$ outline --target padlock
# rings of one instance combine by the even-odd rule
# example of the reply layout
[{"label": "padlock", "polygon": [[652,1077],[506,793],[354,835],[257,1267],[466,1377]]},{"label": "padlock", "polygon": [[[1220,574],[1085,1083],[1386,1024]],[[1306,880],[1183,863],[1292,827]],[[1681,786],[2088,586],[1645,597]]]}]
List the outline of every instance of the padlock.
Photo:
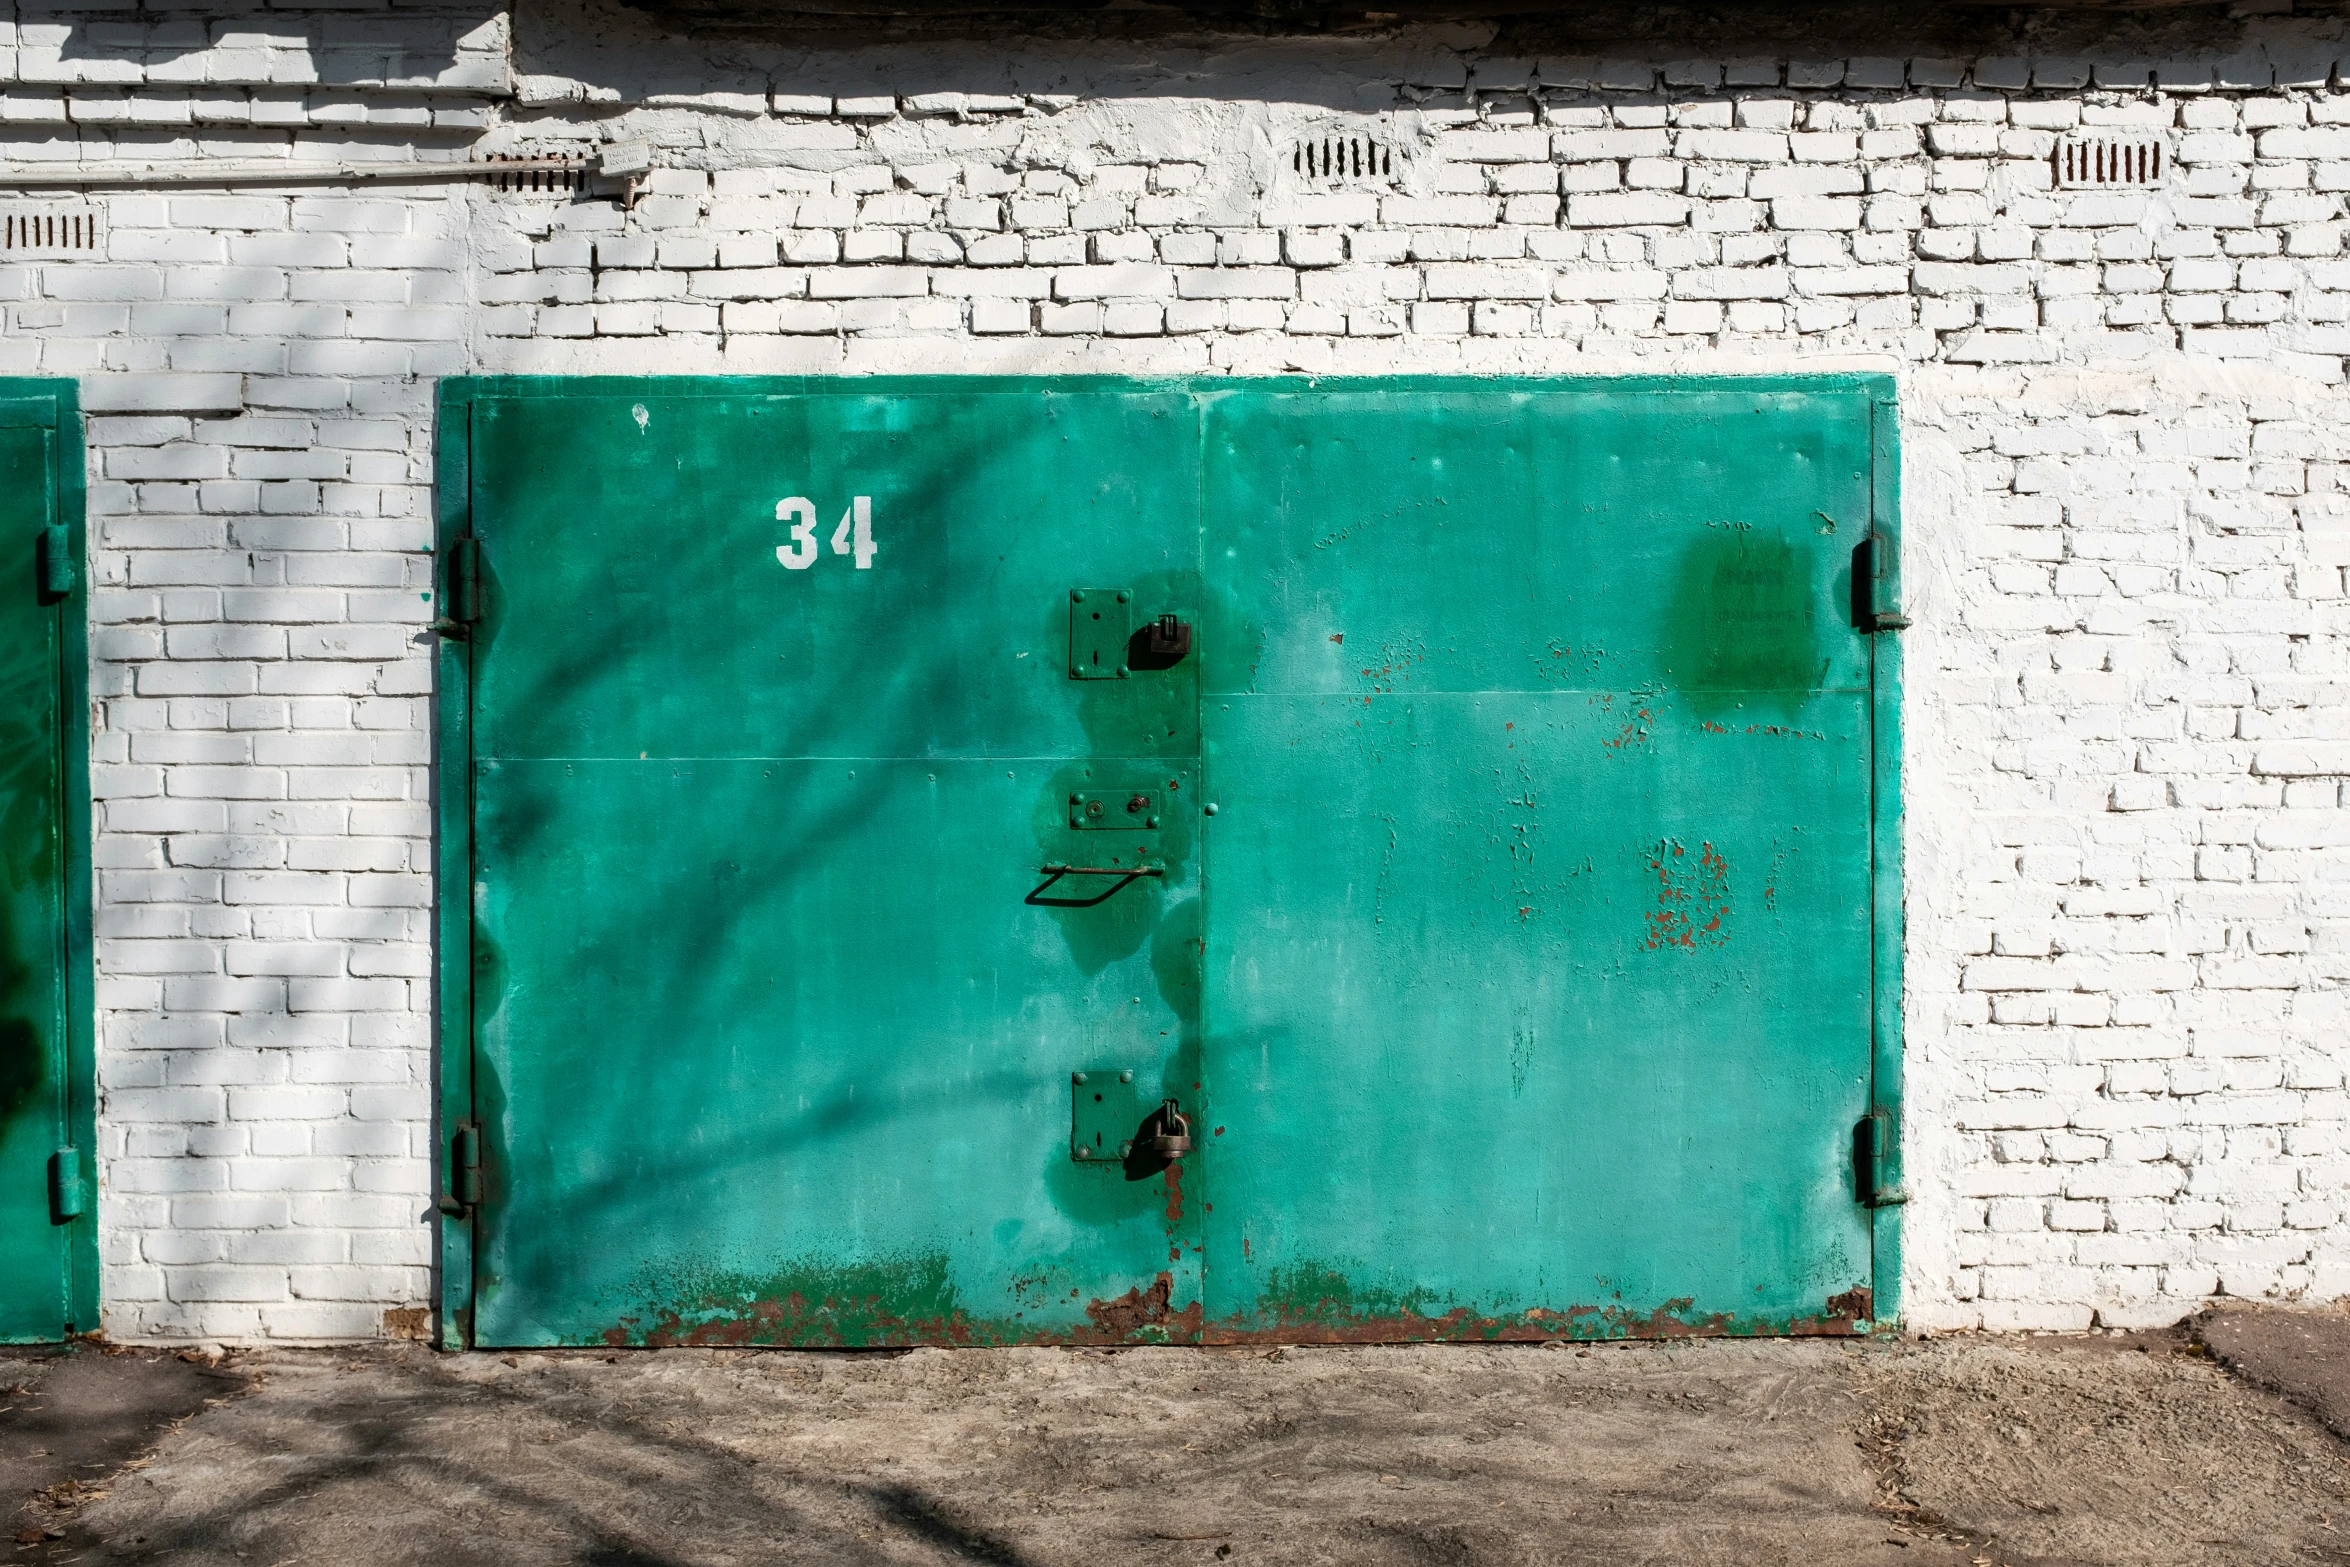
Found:
[{"label": "padlock", "polygon": [[1179,660],[1190,653],[1192,642],[1192,625],[1170,612],[1161,614],[1144,628],[1144,647],[1149,658],[1161,667]]},{"label": "padlock", "polygon": [[1154,1130],[1150,1139],[1150,1150],[1153,1157],[1163,1163],[1173,1163],[1193,1151],[1188,1119],[1179,1112],[1177,1099],[1167,1098],[1154,1121]]}]

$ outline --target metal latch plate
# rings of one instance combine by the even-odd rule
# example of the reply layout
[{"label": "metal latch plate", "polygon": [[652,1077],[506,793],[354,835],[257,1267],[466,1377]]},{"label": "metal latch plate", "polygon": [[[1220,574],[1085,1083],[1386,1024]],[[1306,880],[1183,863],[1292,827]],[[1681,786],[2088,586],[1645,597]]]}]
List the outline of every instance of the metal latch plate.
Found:
[{"label": "metal latch plate", "polygon": [[1153,831],[1160,827],[1164,802],[1161,790],[1153,788],[1079,791],[1070,794],[1068,826],[1081,830],[1128,830]]},{"label": "metal latch plate", "polygon": [[1076,1163],[1122,1169],[1137,1132],[1145,1118],[1145,1106],[1135,1084],[1133,1070],[1110,1067],[1071,1073],[1071,1158]]},{"label": "metal latch plate", "polygon": [[1069,671],[1073,679],[1123,679],[1129,675],[1128,649],[1132,636],[1131,592],[1122,588],[1071,589]]}]

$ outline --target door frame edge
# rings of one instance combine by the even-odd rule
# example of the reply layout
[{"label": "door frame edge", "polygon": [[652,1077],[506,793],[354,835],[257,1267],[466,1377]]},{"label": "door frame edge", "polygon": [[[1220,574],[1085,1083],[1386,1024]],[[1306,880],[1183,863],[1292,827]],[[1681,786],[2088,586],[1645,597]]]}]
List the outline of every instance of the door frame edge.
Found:
[{"label": "door frame edge", "polygon": [[[433,844],[435,1113],[432,1139],[438,1275],[434,1344],[449,1351],[472,1348],[475,1226],[471,1211],[441,1206],[443,1196],[453,1196],[452,1142],[456,1128],[475,1115],[472,985],[472,706],[470,641],[435,632],[433,764],[431,770]],[[450,606],[449,544],[470,529],[471,420],[478,389],[475,377],[443,378],[436,391],[433,613],[438,620]]]},{"label": "door frame edge", "polygon": [[[1905,1202],[1903,1147],[1905,905],[1903,877],[1902,712],[1903,660],[1900,630],[1884,629],[1868,633],[1871,652],[1871,833],[1872,1045],[1870,1110],[1889,1122],[1889,1135],[1880,1157],[1879,1184],[1884,1194],[1870,1209],[1874,1327],[1879,1332],[1899,1331],[1903,1306],[1902,1216]],[[1897,383],[1886,376],[1870,388],[1871,448],[1871,529],[1900,558],[1900,454]]]},{"label": "door frame edge", "polygon": [[76,380],[61,378],[47,384],[56,410],[51,434],[56,476],[53,496],[76,567],[73,589],[60,607],[62,683],[60,698],[64,937],[66,973],[67,1132],[72,1146],[83,1150],[85,1190],[90,1193],[82,1217],[68,1227],[68,1329],[87,1333],[102,1327],[103,1298],[98,1236],[96,1029],[94,915],[94,808],[90,777],[91,711],[86,446]]}]

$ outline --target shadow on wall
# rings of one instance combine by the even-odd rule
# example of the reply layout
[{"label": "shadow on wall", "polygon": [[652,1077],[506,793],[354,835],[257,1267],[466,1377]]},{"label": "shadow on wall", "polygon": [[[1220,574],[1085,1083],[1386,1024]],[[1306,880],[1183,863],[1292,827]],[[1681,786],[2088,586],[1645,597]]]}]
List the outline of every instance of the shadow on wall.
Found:
[{"label": "shadow on wall", "polygon": [[2341,22],[2230,16],[2214,5],[2128,12],[1922,4],[1892,11],[1877,3],[1656,7],[1607,2],[1564,8],[1513,0],[1421,0],[1367,12],[1280,4],[1237,9],[1224,0],[1181,0],[1108,10],[1090,0],[1010,0],[976,17],[943,0],[517,0],[513,21],[516,91],[523,104],[691,108],[753,114],[765,96],[922,99],[953,115],[957,96],[1064,95],[1103,99],[1242,99],[1361,111],[1542,89],[1637,88],[1609,74],[1621,59],[1768,64],[1853,58],[1894,69],[1890,80],[1854,84],[1900,87],[1902,61],[1915,55],[1950,67],[1949,86],[1978,57],[2018,64],[2065,62],[2071,71],[2044,73],[2043,86],[2073,74],[2104,86],[2211,86],[2215,69],[2227,85],[2326,84],[2344,28]]},{"label": "shadow on wall", "polygon": [[118,89],[143,93],[330,90],[367,94],[504,96],[509,89],[507,8],[489,0],[428,10],[336,11],[320,14],[279,11],[156,19],[24,7],[19,13],[13,85],[17,91],[56,87],[81,97]]},{"label": "shadow on wall", "polygon": [[[978,17],[936,0],[519,0],[510,7],[477,0],[430,10],[284,10],[212,17],[116,19],[63,10],[20,14],[16,60],[18,90],[58,89],[80,99],[137,94],[465,97],[599,116],[641,107],[760,117],[776,99],[898,98],[947,117],[1021,108],[1026,98],[1258,101],[1356,113],[1552,90],[1623,89],[1620,60],[1735,62],[1756,85],[1776,85],[1786,62],[1856,59],[1893,70],[1884,85],[1899,86],[1905,58],[1931,59],[1954,86],[1973,59],[2066,64],[2043,84],[2072,77],[2110,87],[2199,86],[2326,83],[2345,27],[2342,21],[2230,16],[2210,5],[2164,10],[1999,10],[1927,3],[1889,14],[1878,4],[1537,7],[1528,0],[1424,0],[1370,13],[1275,4],[1260,17],[1225,0],[1188,0],[1107,10],[1095,0],[1013,0]],[[307,119],[323,128],[368,118],[314,109]],[[137,128],[141,140],[170,135],[168,125]],[[300,115],[253,124],[299,129]]]}]

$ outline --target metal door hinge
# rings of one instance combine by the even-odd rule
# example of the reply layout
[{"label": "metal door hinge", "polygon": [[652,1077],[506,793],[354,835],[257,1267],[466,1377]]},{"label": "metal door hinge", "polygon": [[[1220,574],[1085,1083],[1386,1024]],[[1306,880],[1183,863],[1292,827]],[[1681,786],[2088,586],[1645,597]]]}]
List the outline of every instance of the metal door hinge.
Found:
[{"label": "metal door hinge", "polygon": [[1856,1122],[1853,1132],[1855,1201],[1871,1207],[1896,1206],[1907,1202],[1907,1193],[1900,1180],[1896,1125],[1891,1110],[1876,1108]]},{"label": "metal door hinge", "polygon": [[68,1145],[55,1150],[50,1159],[48,1171],[53,1222],[61,1224],[82,1217],[87,1205],[87,1184],[84,1176],[82,1156],[76,1147]]},{"label": "metal door hinge", "polygon": [[77,574],[71,548],[70,532],[66,525],[60,523],[43,526],[38,538],[37,580],[39,593],[46,601],[60,599],[70,594],[76,585]]},{"label": "metal door hinge", "polygon": [[1863,629],[1869,631],[1897,630],[1906,628],[1912,623],[1902,609],[1901,576],[1898,539],[1893,535],[1879,530],[1871,532],[1860,551],[1865,572],[1863,576]]},{"label": "metal door hinge", "polygon": [[452,1133],[448,1189],[437,1205],[440,1212],[453,1217],[467,1217],[481,1200],[483,1186],[480,1131],[477,1123],[459,1123]]},{"label": "metal door hinge", "polygon": [[443,635],[462,640],[468,636],[470,625],[478,620],[480,611],[480,559],[479,540],[471,535],[461,535],[451,540],[445,558],[444,614],[433,623],[432,629]]}]

